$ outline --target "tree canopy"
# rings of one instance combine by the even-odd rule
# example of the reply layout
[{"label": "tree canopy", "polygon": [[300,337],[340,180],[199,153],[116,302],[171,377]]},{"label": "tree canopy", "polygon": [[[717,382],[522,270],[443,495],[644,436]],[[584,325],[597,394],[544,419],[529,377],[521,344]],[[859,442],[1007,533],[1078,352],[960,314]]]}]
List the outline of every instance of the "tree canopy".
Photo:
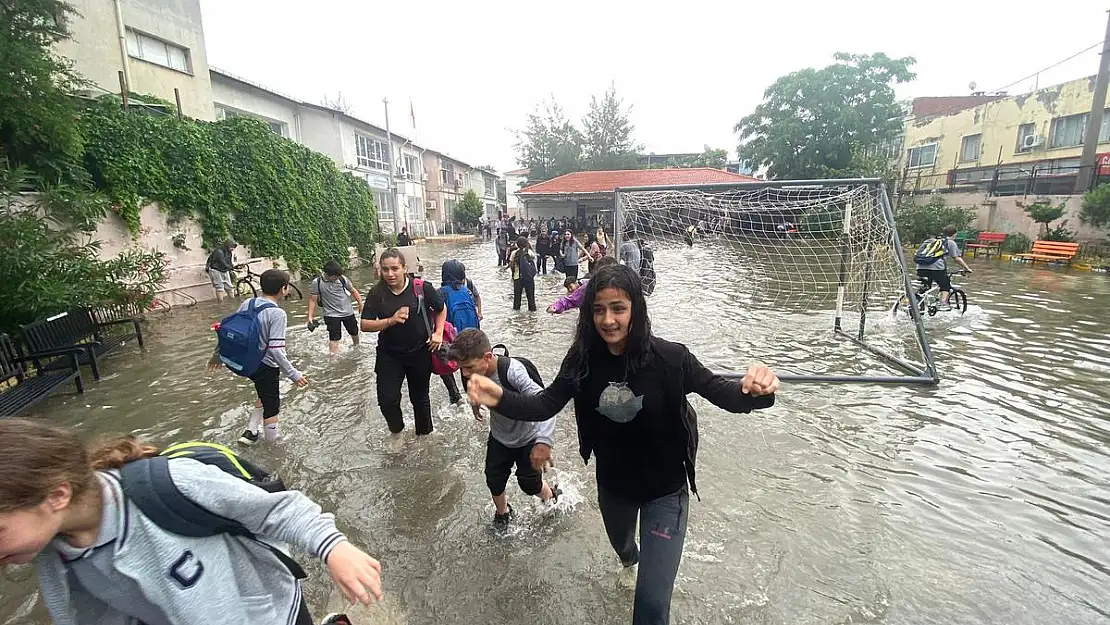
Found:
[{"label": "tree canopy", "polygon": [[895,100],[893,85],[914,80],[915,75],[910,68],[916,61],[911,57],[893,59],[882,53],[858,55],[837,53],[834,57],[837,62],[822,69],[807,68],[779,77],[764,93],[764,101],[749,115],[736,124],[735,130],[740,136],[739,155],[742,160],[750,160],[756,167],[767,166],[770,179],[811,179],[837,176],[870,175],[875,172],[854,172],[870,162],[866,155],[878,152],[896,137],[902,125],[902,112]]},{"label": "tree canopy", "polygon": [[588,170],[638,169],[637,156],[642,147],[635,144],[632,135],[634,128],[628,117],[630,110],[623,107],[623,103],[616,93],[615,86],[611,84],[600,101],[596,96],[591,97],[590,107],[582,122],[584,133],[583,156],[583,168]]},{"label": "tree canopy", "polygon": [[517,150],[520,166],[530,169],[529,182],[538,182],[568,173],[581,170],[583,136],[567,118],[558,103],[552,98],[538,106],[528,117],[526,128],[518,134]]},{"label": "tree canopy", "polygon": [[459,223],[469,226],[473,226],[477,225],[484,211],[484,204],[473,189],[468,189],[464,194],[462,198],[457,205],[454,212],[454,220]]}]

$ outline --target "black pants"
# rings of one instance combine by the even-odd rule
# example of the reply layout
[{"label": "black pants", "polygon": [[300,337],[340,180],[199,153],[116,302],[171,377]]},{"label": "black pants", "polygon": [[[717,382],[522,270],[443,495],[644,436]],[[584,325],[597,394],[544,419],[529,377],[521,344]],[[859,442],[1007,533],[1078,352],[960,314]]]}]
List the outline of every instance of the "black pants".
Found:
[{"label": "black pants", "polygon": [[521,490],[528,495],[533,496],[539,495],[542,490],[543,482],[540,473],[533,468],[530,459],[530,454],[535,442],[530,442],[522,447],[516,448],[507,447],[495,439],[490,435],[487,444],[487,452],[485,462],[485,475],[488,488],[493,496],[500,496],[504,493],[513,465],[516,464],[516,477]]},{"label": "black pants", "polygon": [[[946,269],[922,269],[918,268],[916,272],[918,276],[936,283],[941,291],[951,291],[952,287],[950,277]],[[928,288],[928,282],[923,282],[926,291]]]},{"label": "black pants", "polygon": [[547,254],[538,255],[538,268],[541,274],[547,275],[547,261],[548,257]]},{"label": "black pants", "polygon": [[518,279],[514,279],[514,291],[513,310],[520,310],[522,292],[527,294],[528,306],[529,311],[536,311],[535,296],[535,285],[534,278],[530,279]]},{"label": "black pants", "polygon": [[342,337],[342,332],[344,328],[351,337],[358,336],[359,330],[359,326],[354,314],[343,317],[331,317],[325,316],[324,320],[328,333],[330,341],[340,341]]},{"label": "black pants", "polygon": [[508,265],[506,254],[506,249],[497,248],[498,262],[498,266]]},{"label": "black pants", "polygon": [[[668,625],[671,599],[683,548],[687,524],[689,497],[685,486],[677,492],[645,503],[630,501],[610,492],[598,484],[599,507],[610,542],[624,565],[638,564],[632,625]],[[639,518],[639,548],[636,543],[637,518]]]},{"label": "black pants", "polygon": [[398,433],[405,429],[401,408],[401,386],[403,381],[407,380],[410,400],[414,412],[415,430],[417,435],[430,434],[433,430],[429,393],[430,379],[432,372],[431,355],[427,352],[411,355],[401,358],[379,349],[376,356],[375,370],[376,376],[376,387],[379,406],[391,432]]},{"label": "black pants", "polygon": [[[454,374],[440,375],[449,396],[453,402],[462,396],[459,390],[459,387],[454,378]],[[462,390],[465,394],[467,387],[467,377],[459,375],[462,377]]]},{"label": "black pants", "polygon": [[564,271],[566,278],[570,278],[577,279],[579,270],[578,264],[564,263]]},{"label": "black pants", "polygon": [[262,403],[264,420],[278,415],[280,411],[280,393],[279,388],[280,370],[262,363],[258,369],[250,378],[253,382],[259,399]]}]

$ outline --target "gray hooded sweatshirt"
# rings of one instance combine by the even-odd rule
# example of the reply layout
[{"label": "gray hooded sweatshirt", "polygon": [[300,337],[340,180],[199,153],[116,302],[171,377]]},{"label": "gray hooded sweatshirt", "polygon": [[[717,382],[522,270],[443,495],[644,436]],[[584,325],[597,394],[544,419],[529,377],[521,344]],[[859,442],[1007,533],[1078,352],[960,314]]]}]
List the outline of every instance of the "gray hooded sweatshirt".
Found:
[{"label": "gray hooded sweatshirt", "polygon": [[298,491],[268,493],[215,467],[183,457],[170,460],[170,472],[175,485],[188,499],[214,513],[240,522],[259,539],[222,535],[200,538],[183,537],[167,532],[147,519],[135,505],[123,498],[117,470],[97,473],[104,497],[101,533],[92,547],[81,552],[57,539],[36,558],[42,598],[56,625],[135,625],[140,618],[149,618],[153,625],[192,625],[226,623],[295,624],[301,601],[300,583],[271,551],[257,541],[280,547],[285,542],[323,559],[346,537],[336,529],[334,518]]}]

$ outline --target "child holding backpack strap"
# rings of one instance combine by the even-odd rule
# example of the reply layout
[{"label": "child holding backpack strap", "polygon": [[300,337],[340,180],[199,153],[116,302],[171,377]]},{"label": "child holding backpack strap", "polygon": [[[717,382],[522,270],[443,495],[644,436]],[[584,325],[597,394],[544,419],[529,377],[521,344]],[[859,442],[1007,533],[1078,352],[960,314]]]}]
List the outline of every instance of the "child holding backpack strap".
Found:
[{"label": "child holding backpack strap", "polygon": [[280,404],[279,372],[301,387],[308,386],[308,378],[293,366],[285,352],[286,313],[278,304],[288,291],[290,279],[288,272],[276,269],[263,271],[259,279],[263,297],[250,299],[242,303],[236,313],[222,320],[217,328],[218,342],[217,350],[207,365],[211,371],[225,365],[238,375],[252,379],[258,398],[247,425],[238,442],[245,445],[256,445],[262,428],[265,441],[272,442],[279,438],[278,419]]},{"label": "child holding backpack strap", "polygon": [[509,262],[512,272],[514,291],[513,310],[519,311],[521,306],[521,298],[522,292],[527,295],[529,311],[536,311],[535,296],[535,277],[537,273],[536,254],[531,248],[529,241],[526,237],[520,237],[517,241],[516,248],[509,257]]},{"label": "child holding backpack strap", "polygon": [[[485,477],[495,505],[494,524],[502,527],[508,524],[514,514],[505,491],[512,468],[515,463],[517,481],[522,491],[531,496],[539,496],[544,503],[556,500],[559,493],[544,481],[541,473],[550,462],[554,441],[555,416],[540,422],[511,421],[491,410],[490,427],[485,464]],[[536,395],[543,390],[542,379],[532,363],[522,358],[512,358],[495,355],[486,334],[479,329],[468,329],[459,333],[451,349],[451,357],[458,362],[464,378],[477,374],[488,378],[503,387],[527,396]],[[482,418],[476,409],[474,414],[478,420]]]},{"label": "child holding backpack strap", "polygon": [[[28,420],[3,420],[0,429],[0,527],[0,566],[36,563],[43,602],[56,625],[104,625],[142,622],[148,625],[205,625],[219,623],[310,625],[314,622],[302,597],[300,580],[274,543],[289,543],[324,560],[334,581],[348,599],[366,604],[381,597],[380,563],[354,546],[336,529],[334,518],[298,491],[268,492],[213,465],[185,457],[168,458],[169,476],[179,497],[245,529],[246,534],[216,533],[199,537],[170,532],[152,520],[125,491],[123,474],[131,463],[153,461],[159,450],[132,437],[118,438],[89,449],[70,432]],[[331,615],[323,623],[350,623],[345,616]]]}]

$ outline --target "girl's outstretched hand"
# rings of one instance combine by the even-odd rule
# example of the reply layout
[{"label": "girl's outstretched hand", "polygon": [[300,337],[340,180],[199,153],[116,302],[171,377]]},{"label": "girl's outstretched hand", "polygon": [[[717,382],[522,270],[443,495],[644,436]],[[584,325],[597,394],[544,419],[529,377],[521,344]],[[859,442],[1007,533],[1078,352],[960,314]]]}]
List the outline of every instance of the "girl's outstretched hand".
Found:
[{"label": "girl's outstretched hand", "polygon": [[502,387],[488,378],[478,374],[474,374],[469,377],[467,385],[468,401],[475,406],[486,406],[494,409],[500,402],[503,392]]},{"label": "girl's outstretched hand", "polygon": [[773,395],[779,389],[780,381],[770,368],[761,363],[757,363],[750,366],[747,372],[741,382],[743,391],[753,396]]},{"label": "girl's outstretched hand", "polygon": [[328,555],[326,562],[330,574],[338,587],[349,601],[369,606],[372,600],[382,600],[381,581],[381,566],[378,561],[346,541],[342,541],[334,547]]}]

